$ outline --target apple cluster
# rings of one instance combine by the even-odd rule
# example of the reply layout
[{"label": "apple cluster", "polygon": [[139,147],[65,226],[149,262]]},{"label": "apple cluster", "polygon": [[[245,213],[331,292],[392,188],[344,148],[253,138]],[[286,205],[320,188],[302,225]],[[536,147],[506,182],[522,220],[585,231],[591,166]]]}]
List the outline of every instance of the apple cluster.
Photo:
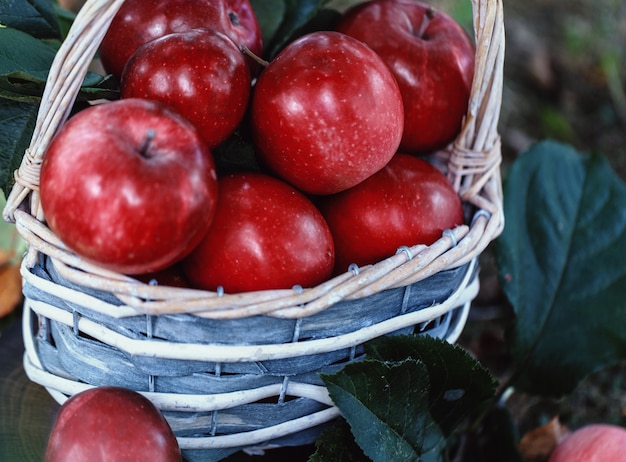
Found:
[{"label": "apple cluster", "polygon": [[[443,173],[427,161],[425,156],[448,145],[458,133],[467,107],[474,68],[474,46],[468,34],[447,14],[414,0],[367,0],[344,11],[333,29],[312,31],[292,40],[274,58],[265,62],[261,27],[249,0],[126,0],[113,20],[98,51],[103,67],[119,82],[120,98],[91,106],[72,115],[52,140],[41,167],[40,199],[48,225],[73,252],[110,270],[165,284],[231,292],[314,286],[354,265],[372,264],[393,254],[399,247],[436,242],[444,230],[464,223],[461,201]],[[213,154],[236,135],[250,139],[257,167],[221,171]]]}]

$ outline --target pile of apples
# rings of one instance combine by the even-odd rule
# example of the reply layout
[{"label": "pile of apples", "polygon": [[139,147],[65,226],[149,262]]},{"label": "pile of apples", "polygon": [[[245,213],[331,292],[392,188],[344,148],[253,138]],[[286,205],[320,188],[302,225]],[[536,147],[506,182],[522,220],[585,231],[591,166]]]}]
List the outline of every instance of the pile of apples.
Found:
[{"label": "pile of apples", "polygon": [[[49,226],[74,253],[113,271],[160,283],[231,292],[314,286],[354,265],[372,264],[394,254],[399,247],[436,242],[444,230],[464,223],[461,201],[446,177],[424,157],[447,146],[459,132],[467,106],[474,70],[475,48],[467,32],[448,15],[412,0],[372,0],[347,8],[333,30],[314,31],[293,40],[268,62],[263,59],[262,31],[249,0],[126,0],[113,20],[98,52],[103,66],[119,82],[120,98],[80,110],[63,125],[49,146],[41,168],[40,191],[42,208]],[[258,168],[221,172],[213,154],[234,135],[250,138]]]}]

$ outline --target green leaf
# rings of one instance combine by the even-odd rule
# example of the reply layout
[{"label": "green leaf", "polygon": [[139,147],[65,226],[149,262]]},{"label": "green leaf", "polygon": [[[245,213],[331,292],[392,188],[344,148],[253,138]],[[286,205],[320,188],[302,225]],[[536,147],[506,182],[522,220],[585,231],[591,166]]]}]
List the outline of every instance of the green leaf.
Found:
[{"label": "green leaf", "polygon": [[45,39],[61,39],[61,33],[59,25],[56,17],[54,3],[50,0],[3,0],[0,4],[0,24],[16,29],[20,30],[34,37]]},{"label": "green leaf", "polygon": [[0,131],[0,187],[6,198],[14,182],[13,173],[20,165],[24,152],[28,148],[34,128],[38,110],[38,105],[36,104],[6,100],[0,99],[0,124],[3,128]]},{"label": "green leaf", "polygon": [[514,383],[519,389],[532,393],[556,396],[570,393],[582,379],[593,371],[626,357],[626,187],[613,171],[604,157],[579,153],[569,146],[551,141],[545,141],[535,145],[517,159],[509,171],[504,187],[504,211],[507,224],[495,247],[503,290],[515,310],[516,320],[508,338],[517,370]]},{"label": "green leaf", "polygon": [[262,33],[263,42],[265,50],[269,48],[268,46],[272,41],[282,22],[284,20],[286,8],[286,0],[249,0],[252,6],[260,26]]},{"label": "green leaf", "polygon": [[469,416],[479,413],[494,395],[496,382],[487,369],[467,353],[463,348],[440,339],[424,335],[417,335],[403,336],[387,336],[379,338],[366,345],[366,350],[369,358],[385,361],[400,361],[404,358],[410,358],[424,364],[428,373],[430,394],[429,399],[431,415],[446,436],[450,436]]},{"label": "green leaf", "polygon": [[0,75],[6,80],[7,75],[15,73],[19,73],[28,74],[39,79],[45,79],[56,53],[56,49],[26,33],[19,30],[7,27],[0,27]]},{"label": "green leaf", "polygon": [[[280,1],[274,0],[268,3],[275,6],[275,10],[270,9],[269,5],[265,6],[260,6],[261,0],[253,2],[260,24],[265,27],[264,36],[265,40],[264,45],[266,59],[271,59],[277,55],[280,50],[285,47],[287,43],[294,40],[301,32],[316,16],[320,9],[330,0],[284,0]],[[273,19],[271,15],[277,15]]]},{"label": "green leaf", "polygon": [[334,375],[321,375],[331,397],[343,416],[349,424],[355,439],[365,454],[375,462],[395,460],[400,461],[438,461],[445,446],[445,438],[429,413],[429,386],[428,371],[422,362],[407,360],[393,364],[370,360],[366,360],[347,365],[343,370]]},{"label": "green leaf", "polygon": [[[39,102],[41,98],[49,71],[56,53],[57,49],[19,30],[8,28],[0,28],[0,97],[18,101]],[[77,99],[81,101],[100,98],[116,98],[118,94],[115,83],[110,75],[105,77],[89,72],[82,83],[82,87]]]}]

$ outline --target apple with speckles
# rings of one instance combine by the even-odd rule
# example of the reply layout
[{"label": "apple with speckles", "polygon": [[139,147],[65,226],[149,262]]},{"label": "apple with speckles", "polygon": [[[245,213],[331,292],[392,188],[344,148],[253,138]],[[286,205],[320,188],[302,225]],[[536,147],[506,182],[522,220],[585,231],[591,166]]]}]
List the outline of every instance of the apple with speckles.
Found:
[{"label": "apple with speckles", "polygon": [[360,41],[335,31],[321,31],[311,33],[293,41],[276,56],[259,75],[251,102],[251,124],[254,142],[261,161],[277,176],[308,194],[321,195],[339,192],[357,184],[385,166],[396,152],[402,135],[404,111],[401,94],[395,79],[380,57]]},{"label": "apple with speckles", "polygon": [[[263,50],[262,34],[258,20],[249,0],[125,0],[114,17],[99,47],[99,56],[105,70],[116,78],[120,78],[125,64],[135,50],[145,43],[172,33],[187,31],[200,28],[217,30],[227,35],[238,46],[244,45],[254,53],[261,57]],[[249,60],[252,69],[258,68],[253,60]]]},{"label": "apple with speckles", "polygon": [[415,154],[424,154],[443,148],[453,140],[460,130],[463,118],[467,112],[474,71],[475,47],[469,35],[451,16],[425,3],[412,0],[371,0],[356,5],[346,11],[337,26],[337,30],[356,38],[365,43],[379,55],[393,73],[400,87],[405,108],[404,131],[399,151]]},{"label": "apple with speckles", "polygon": [[188,254],[208,229],[213,219],[217,197],[217,174],[211,153],[193,125],[163,104],[153,101],[137,99],[123,99],[90,107],[76,114],[65,123],[50,143],[41,166],[40,191],[41,205],[49,227],[69,249],[87,260],[119,273],[138,274],[158,271],[172,265]]}]

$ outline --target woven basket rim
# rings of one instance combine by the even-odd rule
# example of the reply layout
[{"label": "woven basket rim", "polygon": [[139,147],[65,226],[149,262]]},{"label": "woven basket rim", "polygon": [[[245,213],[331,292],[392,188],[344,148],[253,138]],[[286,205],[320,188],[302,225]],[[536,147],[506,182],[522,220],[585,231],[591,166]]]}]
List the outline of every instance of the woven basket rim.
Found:
[{"label": "woven basket rim", "polygon": [[145,284],[133,278],[106,270],[85,260],[68,250],[47,226],[39,201],[39,171],[46,149],[57,130],[67,119],[83,78],[114,15],[124,0],[88,0],[77,16],[52,65],[31,142],[15,175],[15,183],[9,195],[4,211],[5,220],[15,222],[18,230],[29,246],[25,261],[27,266],[34,266],[39,253],[51,256],[65,271],[64,277],[86,287],[103,289],[111,292],[140,313],[161,314],[185,312],[212,318],[234,318],[266,314],[280,317],[303,316],[314,314],[344,299],[363,297],[389,288],[410,284],[443,270],[460,266],[476,258],[502,231],[504,223],[500,169],[501,147],[497,128],[501,106],[504,53],[504,30],[502,0],[472,0],[476,49],[476,65],[468,109],[460,133],[448,148],[436,154],[447,166],[449,179],[465,204],[476,210],[471,223],[446,231],[432,246],[400,247],[397,254],[367,267],[353,268],[315,287],[230,294]]}]

